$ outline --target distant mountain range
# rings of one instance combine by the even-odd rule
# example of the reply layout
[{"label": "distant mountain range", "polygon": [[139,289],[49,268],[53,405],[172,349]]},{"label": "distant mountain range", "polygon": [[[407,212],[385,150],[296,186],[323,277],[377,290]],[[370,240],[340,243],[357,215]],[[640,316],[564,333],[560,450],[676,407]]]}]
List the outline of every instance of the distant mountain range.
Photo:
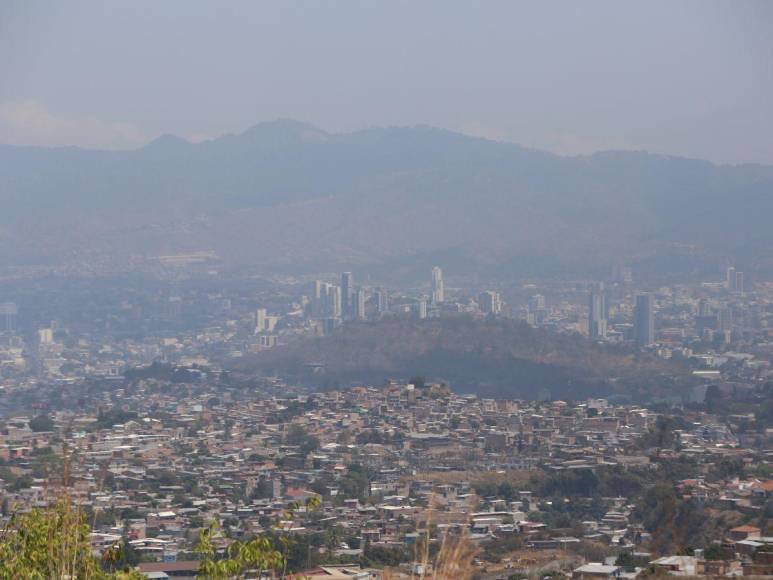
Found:
[{"label": "distant mountain range", "polygon": [[138,150],[121,152],[0,146],[0,259],[13,263],[140,259],[163,254],[212,250],[228,265],[247,265],[268,271],[379,270],[410,275],[436,263],[459,272],[502,275],[605,271],[615,263],[633,263],[642,269],[701,273],[718,267],[721,259],[732,260],[749,270],[773,271],[773,168],[762,166],[718,166],[707,162],[635,152],[607,152],[589,156],[565,157],[427,127],[371,129],[347,134],[330,134],[308,124],[285,120],[260,124],[242,133],[196,144],[167,135]]},{"label": "distant mountain range", "polygon": [[486,396],[505,397],[582,399],[589,396],[616,396],[639,401],[688,395],[694,382],[687,367],[618,345],[599,345],[578,335],[559,334],[511,320],[456,318],[417,320],[388,319],[378,322],[350,324],[327,337],[303,339],[231,362],[234,370],[247,376],[276,374],[296,384],[318,387],[344,387],[354,384],[381,384],[389,378],[407,380],[418,374],[431,381],[444,381],[458,392],[472,392]]}]

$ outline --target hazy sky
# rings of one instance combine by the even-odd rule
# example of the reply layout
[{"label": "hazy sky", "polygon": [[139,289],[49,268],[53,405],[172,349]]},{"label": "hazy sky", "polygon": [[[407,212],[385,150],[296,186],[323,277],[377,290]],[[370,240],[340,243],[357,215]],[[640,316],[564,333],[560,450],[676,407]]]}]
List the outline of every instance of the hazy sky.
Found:
[{"label": "hazy sky", "polygon": [[135,147],[165,132],[199,140],[242,130],[258,122],[283,117],[309,121],[335,133],[372,126],[428,124],[565,153],[582,153],[611,148],[641,149],[728,162],[773,162],[773,2],[724,1],[544,2],[428,0],[325,2],[201,2],[189,0],[37,2],[33,0],[4,0],[0,5],[0,143]]}]

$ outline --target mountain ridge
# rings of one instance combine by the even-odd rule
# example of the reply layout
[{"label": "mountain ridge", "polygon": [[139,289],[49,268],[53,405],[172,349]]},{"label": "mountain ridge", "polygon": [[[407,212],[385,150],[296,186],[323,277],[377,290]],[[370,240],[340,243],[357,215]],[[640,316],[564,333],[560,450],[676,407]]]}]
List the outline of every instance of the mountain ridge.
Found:
[{"label": "mountain ridge", "polygon": [[174,140],[193,146],[199,146],[219,141],[242,137],[263,131],[268,128],[276,128],[290,130],[294,128],[307,130],[322,134],[330,138],[355,136],[376,133],[409,131],[419,131],[453,136],[461,139],[515,147],[527,151],[531,151],[548,156],[565,159],[586,159],[616,156],[641,156],[666,160],[671,159],[675,160],[695,162],[720,168],[756,168],[773,171],[773,164],[766,164],[750,162],[732,163],[719,163],[701,158],[661,152],[654,152],[644,149],[604,149],[584,154],[561,154],[538,148],[526,146],[515,141],[483,137],[427,124],[375,126],[349,131],[330,132],[312,123],[295,119],[282,117],[271,120],[258,122],[237,133],[225,133],[216,137],[195,141],[173,133],[164,133],[135,148],[113,149],[86,148],[75,145],[44,146],[40,145],[20,145],[9,143],[0,143],[0,149],[45,150],[49,151],[68,150],[113,154],[134,153],[150,147],[155,143]]},{"label": "mountain ridge", "polygon": [[[413,262],[418,254],[454,254],[472,270],[490,263],[511,271],[538,272],[540,259],[560,267],[596,268],[682,252],[689,246],[704,269],[739,256],[756,244],[748,269],[773,269],[773,240],[763,216],[773,214],[773,167],[753,165],[716,165],[706,161],[638,152],[602,152],[586,156],[564,157],[510,143],[493,141],[426,126],[375,128],[334,135],[302,121],[279,120],[255,125],[242,133],[193,144],[175,136],[163,136],[133,151],[0,147],[0,223],[8,242],[0,254],[19,252],[21,260],[62,259],[62,254],[80,254],[98,242],[103,253],[116,259],[198,249],[214,250],[227,263],[282,270],[295,261],[302,269],[352,266],[377,269],[388,263]],[[166,229],[170,235],[138,239],[125,232],[142,227]],[[172,232],[168,223],[201,223],[202,215],[208,225],[197,232]],[[52,225],[25,243],[31,225],[43,220]],[[107,219],[116,222],[112,232],[100,224]]]}]

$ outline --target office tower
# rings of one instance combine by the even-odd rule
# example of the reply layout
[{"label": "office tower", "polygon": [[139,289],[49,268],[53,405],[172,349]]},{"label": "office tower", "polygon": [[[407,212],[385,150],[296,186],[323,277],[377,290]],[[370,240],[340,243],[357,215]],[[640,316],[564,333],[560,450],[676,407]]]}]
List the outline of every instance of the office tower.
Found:
[{"label": "office tower", "polygon": [[354,297],[354,318],[358,320],[365,320],[365,302],[366,300],[365,291],[361,288],[355,292]]},{"label": "office tower", "polygon": [[698,309],[698,317],[704,317],[711,316],[711,309],[707,299],[703,298],[699,300]]},{"label": "office tower", "polygon": [[260,333],[266,331],[266,320],[267,310],[264,308],[260,308],[255,311],[255,334]]},{"label": "office tower", "polygon": [[314,317],[323,317],[328,315],[328,311],[329,307],[328,302],[328,290],[329,284],[323,282],[319,282],[319,297],[316,301],[316,308],[314,308]]},{"label": "office tower", "polygon": [[636,302],[634,316],[634,337],[635,341],[638,346],[647,346],[654,343],[654,310],[653,299],[650,294],[640,294],[636,296]]},{"label": "office tower", "polygon": [[486,314],[497,315],[501,312],[501,302],[499,294],[494,291],[484,291],[479,295],[478,300],[479,306],[481,311]]},{"label": "office tower", "polygon": [[726,275],[726,286],[727,290],[731,292],[735,291],[736,287],[736,271],[734,267],[728,267]]},{"label": "office tower", "polygon": [[590,292],[589,299],[588,330],[591,338],[606,338],[607,330],[607,316],[606,297],[603,291],[603,287],[601,286]]},{"label": "office tower", "polygon": [[440,267],[436,266],[432,268],[432,294],[431,299],[433,304],[439,304],[444,302],[444,284],[442,271]]},{"label": "office tower", "polygon": [[331,290],[330,290],[332,294],[331,299],[331,310],[330,314],[335,318],[341,318],[343,313],[342,306],[342,288],[337,286],[332,286]]},{"label": "office tower", "polygon": [[377,310],[379,314],[383,314],[389,311],[389,297],[388,292],[384,289],[379,289],[376,293]]},{"label": "office tower", "polygon": [[341,290],[342,310],[343,316],[350,317],[352,313],[353,287],[353,276],[351,272],[343,272],[341,276]]},{"label": "office tower", "polygon": [[38,330],[39,343],[42,345],[47,345],[53,343],[53,330],[50,328],[42,328]]},{"label": "office tower", "polygon": [[740,294],[744,294],[744,272],[736,272],[735,279],[735,291]]},{"label": "office tower", "polygon": [[321,316],[322,306],[322,299],[323,283],[319,280],[314,280],[311,284],[310,296],[311,312],[312,316],[318,317]]},{"label": "office tower", "polygon": [[314,316],[321,317],[340,317],[342,308],[341,299],[341,291],[340,287],[329,283],[322,283],[320,290],[319,308]]},{"label": "office tower", "polygon": [[428,312],[427,303],[427,299],[420,299],[417,304],[417,314],[418,318],[423,320],[427,318],[427,310]]},{"label": "office tower", "polygon": [[321,299],[322,285],[323,283],[319,280],[314,280],[312,284],[311,297],[312,301],[316,300],[317,302]]},{"label": "office tower", "polygon": [[536,294],[529,298],[527,306],[526,319],[528,323],[533,326],[538,326],[543,325],[547,317],[546,301],[544,296],[540,294]]},{"label": "office tower", "polygon": [[325,303],[324,316],[332,316],[335,311],[335,286],[332,284],[325,284],[324,290],[325,298]]},{"label": "office tower", "polygon": [[528,307],[531,312],[539,310],[544,310],[546,306],[545,297],[540,294],[536,294],[530,298],[528,303]]},{"label": "office tower", "polygon": [[493,314],[498,315],[502,312],[502,301],[499,292],[493,292],[492,311]]},{"label": "office tower", "polygon": [[314,310],[314,315],[317,317],[324,317],[328,316],[331,309],[330,302],[330,283],[320,282],[319,287],[319,298],[317,301],[317,306]]},{"label": "office tower", "polygon": [[16,331],[17,327],[17,318],[18,312],[17,305],[12,302],[6,302],[1,304],[0,305],[0,332],[7,332],[11,333]]}]

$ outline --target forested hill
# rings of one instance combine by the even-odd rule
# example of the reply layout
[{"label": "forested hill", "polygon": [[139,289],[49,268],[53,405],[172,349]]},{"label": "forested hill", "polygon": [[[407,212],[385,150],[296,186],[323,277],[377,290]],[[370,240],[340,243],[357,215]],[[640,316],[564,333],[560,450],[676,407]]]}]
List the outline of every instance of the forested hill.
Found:
[{"label": "forested hill", "polygon": [[649,354],[636,353],[623,346],[601,346],[580,336],[559,334],[511,320],[461,318],[410,320],[391,319],[378,322],[349,324],[327,337],[305,339],[248,357],[236,363],[235,370],[247,373],[274,372],[291,380],[317,387],[345,386],[355,383],[382,384],[387,378],[406,379],[419,374],[430,380],[445,380],[456,392],[473,392],[488,396],[535,398],[540,397],[579,399],[589,396],[623,395],[639,400],[670,396],[689,388],[688,371],[676,363],[669,363]]}]

